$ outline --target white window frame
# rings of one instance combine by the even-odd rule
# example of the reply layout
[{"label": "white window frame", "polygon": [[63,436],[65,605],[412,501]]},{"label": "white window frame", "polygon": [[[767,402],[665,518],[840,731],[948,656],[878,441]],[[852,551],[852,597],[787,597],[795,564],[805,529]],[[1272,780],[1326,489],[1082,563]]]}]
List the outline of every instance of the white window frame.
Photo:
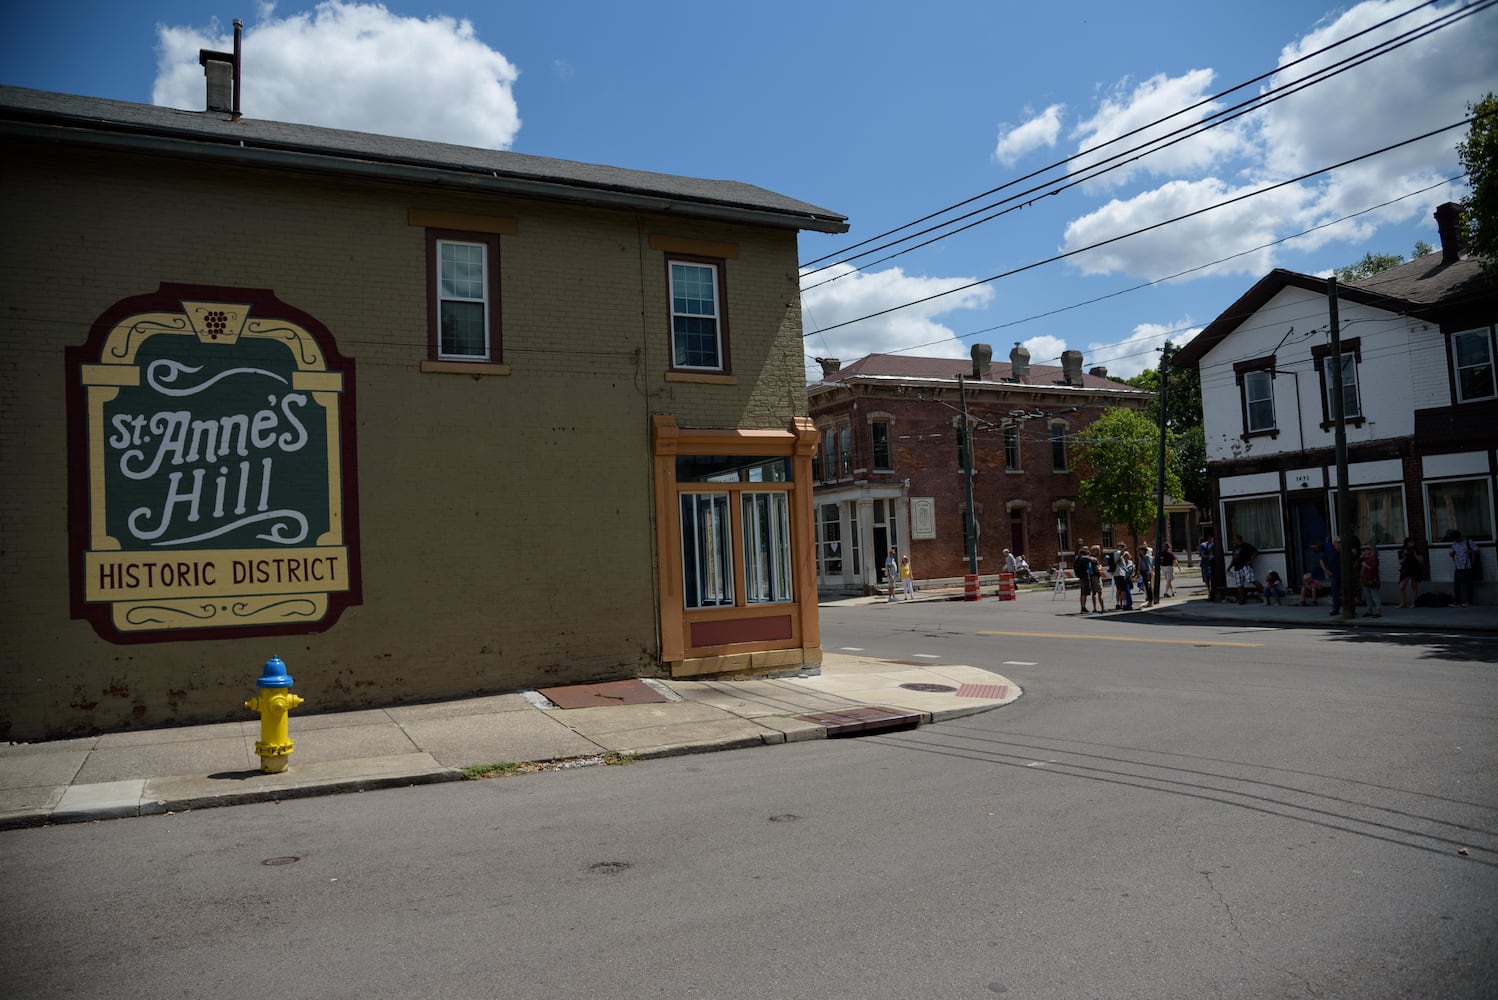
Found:
[{"label": "white window frame", "polygon": [[730,508],[730,494],[726,492],[684,491],[680,495],[682,547],[683,599],[687,610],[735,606],[733,543]]},{"label": "white window frame", "polygon": [[[670,257],[667,262],[669,281],[671,328],[671,356],[673,369],[682,371],[723,372],[727,370],[724,336],[721,265],[715,262]],[[695,339],[699,333],[680,328],[679,322],[711,320],[713,336],[713,364],[692,364],[682,360],[691,353],[679,345],[682,338]],[[701,311],[678,307],[682,304],[699,303],[706,301],[698,296],[678,295],[678,268],[707,272],[711,291],[711,311]]]},{"label": "white window frame", "polygon": [[[1478,328],[1459,332],[1452,334],[1452,365],[1457,401],[1463,403],[1493,399],[1498,396],[1498,367],[1495,362],[1492,332],[1491,328]],[[1463,389],[1462,371],[1467,368],[1477,368],[1485,364],[1488,370],[1489,392],[1484,395],[1465,396]],[[1461,365],[1460,342],[1465,338],[1480,340],[1486,352],[1486,360],[1465,366]]]},{"label": "white window frame", "polygon": [[[1277,423],[1274,390],[1274,378],[1269,370],[1258,370],[1243,373],[1243,396],[1246,434],[1268,433],[1277,430]],[[1254,407],[1256,403],[1268,405],[1268,424],[1256,425],[1254,417]],[[1263,396],[1255,397],[1252,393],[1254,385],[1261,383],[1264,390]]]},{"label": "white window frame", "polygon": [[[1260,495],[1231,497],[1222,500],[1224,533],[1219,542],[1220,551],[1227,552],[1232,548],[1231,539],[1237,533],[1260,552],[1283,551],[1285,546],[1284,525],[1284,509],[1281,496],[1275,493]],[[1233,508],[1238,505],[1271,503],[1274,507],[1274,514],[1269,523],[1274,536],[1266,539],[1262,531],[1247,531],[1233,517]]]},{"label": "white window frame", "polygon": [[[1343,351],[1342,356],[1342,368],[1344,419],[1353,420],[1362,417],[1360,383],[1358,373],[1358,355],[1351,351]],[[1334,370],[1329,364],[1323,366],[1324,390],[1326,394],[1328,420],[1333,419],[1335,414]],[[1347,397],[1350,389],[1351,397],[1350,405]]]},{"label": "white window frame", "polygon": [[[490,361],[492,357],[492,342],[491,338],[493,307],[489,276],[491,272],[490,247],[485,241],[437,237],[436,244],[434,283],[437,315],[437,333],[436,354],[437,360],[465,361]],[[451,351],[444,348],[444,318],[447,314],[446,307],[450,303],[469,305],[477,303],[482,306],[482,350],[478,352]],[[465,261],[447,261],[446,254],[447,248],[470,248],[479,250],[478,272],[481,289],[479,296],[458,294],[458,289],[450,287],[446,265],[472,264]]]},{"label": "white window frame", "polygon": [[741,495],[746,604],[789,603],[794,600],[789,499],[787,490],[771,491],[742,491]]},{"label": "white window frame", "polygon": [[[1475,540],[1490,541],[1494,538],[1495,521],[1493,507],[1494,499],[1491,477],[1470,476],[1426,482],[1424,488],[1424,498],[1428,530],[1427,537],[1432,545],[1444,544],[1449,541],[1446,536],[1453,529],[1459,529],[1467,537]],[[1487,509],[1477,511],[1485,519],[1485,523],[1475,524],[1459,519],[1454,520],[1446,515],[1446,507],[1435,502],[1432,498],[1432,491],[1464,483],[1478,483],[1486,495],[1486,503],[1478,505]]]}]

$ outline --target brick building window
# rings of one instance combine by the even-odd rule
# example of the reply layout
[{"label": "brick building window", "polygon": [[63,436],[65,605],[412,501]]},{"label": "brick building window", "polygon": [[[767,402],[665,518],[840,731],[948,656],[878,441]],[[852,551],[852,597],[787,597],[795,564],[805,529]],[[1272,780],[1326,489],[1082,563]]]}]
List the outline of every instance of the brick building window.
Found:
[{"label": "brick building window", "polygon": [[723,261],[715,258],[673,257],[667,260],[670,290],[671,340],[672,369],[706,372],[727,372],[729,368]]},{"label": "brick building window", "polygon": [[877,420],[870,424],[872,444],[872,463],[874,469],[884,471],[893,470],[890,440],[890,425],[888,421],[882,420]]},{"label": "brick building window", "polygon": [[1052,424],[1050,428],[1050,439],[1053,463],[1053,471],[1060,472],[1065,472],[1069,470],[1066,441],[1066,427],[1061,424]]},{"label": "brick building window", "polygon": [[1003,437],[1005,461],[1005,468],[1007,472],[1021,472],[1021,458],[1019,434],[1019,428],[1013,425],[1003,427]]},{"label": "brick building window", "polygon": [[442,361],[497,363],[501,360],[499,329],[499,237],[495,234],[428,229],[427,235],[429,327],[429,354],[432,359]]}]

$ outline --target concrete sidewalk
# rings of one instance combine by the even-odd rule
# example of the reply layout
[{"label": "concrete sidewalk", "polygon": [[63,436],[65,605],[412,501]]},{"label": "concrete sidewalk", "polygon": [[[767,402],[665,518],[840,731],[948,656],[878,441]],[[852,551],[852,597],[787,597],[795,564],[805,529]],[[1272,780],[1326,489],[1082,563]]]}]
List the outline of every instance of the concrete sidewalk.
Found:
[{"label": "concrete sidewalk", "polygon": [[[0,747],[0,829],[112,818],[465,779],[475,770],[502,763],[550,762],[550,766],[584,766],[621,758],[644,758],[760,746],[922,724],[977,713],[1014,701],[1022,693],[1010,680],[989,671],[963,665],[919,665],[826,653],[820,675],[769,679],[688,681],[655,679],[544,690],[563,701],[592,701],[592,707],[563,708],[540,692],[530,691],[422,705],[326,714],[292,712],[290,731],[296,746],[286,773],[263,774],[253,748],[259,734],[259,718],[245,709],[245,721],[118,733],[80,739]],[[254,694],[253,678],[247,678],[245,696]]]}]

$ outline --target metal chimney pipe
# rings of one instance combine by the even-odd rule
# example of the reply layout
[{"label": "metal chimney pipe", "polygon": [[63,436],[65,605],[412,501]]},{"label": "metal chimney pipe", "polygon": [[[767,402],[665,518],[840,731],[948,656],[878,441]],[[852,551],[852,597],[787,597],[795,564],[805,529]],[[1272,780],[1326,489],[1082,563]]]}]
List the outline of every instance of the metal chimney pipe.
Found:
[{"label": "metal chimney pipe", "polygon": [[242,35],[243,23],[241,19],[235,18],[233,22],[234,35],[233,46],[232,111],[232,120],[239,121],[241,117],[241,101],[240,97],[242,78],[241,62],[242,54]]}]

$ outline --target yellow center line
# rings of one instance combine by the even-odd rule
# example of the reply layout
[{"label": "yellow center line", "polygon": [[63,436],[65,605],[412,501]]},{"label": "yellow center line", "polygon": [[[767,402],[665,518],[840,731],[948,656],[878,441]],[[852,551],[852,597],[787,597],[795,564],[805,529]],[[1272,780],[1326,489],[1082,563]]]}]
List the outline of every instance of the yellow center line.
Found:
[{"label": "yellow center line", "polygon": [[1264,643],[1250,642],[1216,641],[1184,639],[1162,639],[1107,635],[1098,635],[1067,633],[1057,633],[981,630],[977,634],[985,636],[996,636],[1096,640],[1165,644],[1181,644],[1197,646],[1225,646],[1249,648],[1260,648]]}]

